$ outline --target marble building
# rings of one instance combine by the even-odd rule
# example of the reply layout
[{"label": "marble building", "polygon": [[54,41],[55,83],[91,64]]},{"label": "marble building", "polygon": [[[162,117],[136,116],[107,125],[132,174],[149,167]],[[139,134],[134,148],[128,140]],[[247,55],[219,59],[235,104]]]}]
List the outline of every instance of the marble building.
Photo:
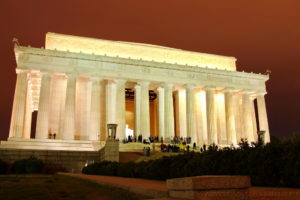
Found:
[{"label": "marble building", "polygon": [[236,58],[188,51],[160,46],[89,38],[53,33],[46,33],[45,48],[35,48],[16,45],[14,49],[17,66],[16,68],[17,78],[12,113],[9,137],[7,141],[2,141],[0,146],[5,147],[43,149],[96,150],[100,148],[101,141],[105,141],[107,137],[106,124],[111,123],[118,123],[117,137],[121,140],[127,137],[128,132],[136,136],[141,134],[145,139],[150,136],[162,138],[166,141],[170,141],[174,136],[183,137],[191,137],[193,142],[200,144],[236,145],[241,138],[247,138],[249,142],[257,141],[257,131],[265,131],[264,137],[265,143],[270,140],[266,108],[264,96],[266,92],[265,82],[269,79],[269,75],[240,72],[236,70]]}]

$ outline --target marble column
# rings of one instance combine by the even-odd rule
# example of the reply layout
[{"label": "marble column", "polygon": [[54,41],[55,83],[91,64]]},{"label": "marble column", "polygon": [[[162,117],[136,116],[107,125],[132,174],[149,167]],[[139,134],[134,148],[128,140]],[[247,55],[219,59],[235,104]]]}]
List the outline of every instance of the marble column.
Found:
[{"label": "marble column", "polygon": [[164,140],[165,136],[165,114],[164,116],[165,110],[164,106],[165,107],[164,93],[164,89],[163,87],[159,87],[157,88],[158,94],[158,123],[159,135],[160,139],[162,137]]},{"label": "marble column", "polygon": [[191,85],[186,85],[186,117],[187,137],[191,137],[192,139],[192,143],[198,141],[198,139],[196,135],[195,126],[195,116],[194,99],[194,87]]},{"label": "marble column", "polygon": [[62,139],[63,130],[64,124],[64,116],[66,97],[67,80],[67,76],[64,74],[54,74],[51,76],[50,97],[51,101],[49,103],[49,132],[51,132],[51,134],[56,134],[56,139]]},{"label": "marble column", "polygon": [[100,141],[106,141],[107,137],[107,117],[106,112],[108,108],[107,107],[106,96],[107,82],[108,81],[103,79],[103,80],[100,81]]},{"label": "marble column", "polygon": [[95,141],[99,141],[100,139],[100,81],[98,77],[92,77],[91,79],[92,83],[91,102],[90,124],[89,136],[89,140]]},{"label": "marble column", "polygon": [[212,143],[218,144],[217,130],[215,105],[215,98],[214,89],[212,88],[205,88],[206,92],[206,105],[207,112],[206,110],[207,116],[207,125],[208,143],[210,144],[214,144]]},{"label": "marble column", "polygon": [[270,142],[270,136],[268,123],[266,107],[264,95],[266,94],[258,94],[257,97],[257,106],[258,110],[259,126],[259,130],[261,131],[265,131],[265,136],[264,134],[265,141],[263,142],[268,143]]},{"label": "marble column", "polygon": [[235,123],[236,135],[237,145],[241,140],[243,138],[244,138],[243,124],[243,120],[242,118],[243,114],[242,109],[242,96],[241,92],[237,92],[232,98],[235,106],[234,107],[234,112],[236,117],[235,119]]},{"label": "marble column", "polygon": [[76,103],[75,114],[75,123],[76,121],[75,128],[75,139],[84,140],[89,140],[90,136],[90,132],[89,128],[90,128],[91,107],[91,82],[90,77],[86,77],[82,76],[81,77],[77,77],[76,82],[76,98],[75,105]]},{"label": "marble column", "polygon": [[62,138],[64,140],[72,140],[74,139],[75,129],[75,108],[76,88],[76,77],[73,75],[68,75],[67,83],[66,96],[65,109],[64,116],[64,120]]},{"label": "marble column", "polygon": [[134,110],[135,114],[135,128],[134,133],[135,137],[139,137],[137,136],[141,135],[141,86],[138,84],[137,83],[134,87],[135,93],[134,97],[135,111]]},{"label": "marble column", "polygon": [[125,86],[126,80],[117,80],[116,83],[116,91],[117,89],[116,98],[116,121],[118,125],[116,136],[118,138],[121,140],[122,140],[127,136],[125,135],[126,129],[126,101],[125,90]]},{"label": "marble column", "polygon": [[31,79],[30,75],[28,75],[27,88],[28,93],[27,91],[26,104],[25,112],[24,127],[23,138],[29,139],[30,137],[31,139],[31,129],[32,119],[33,105],[32,92],[31,87],[32,89],[32,84],[30,79]]},{"label": "marble column", "polygon": [[243,94],[243,121],[244,133],[249,143],[253,142],[255,141],[253,133],[253,125],[252,118],[251,107],[252,107],[251,103],[252,103],[250,99],[250,94],[248,91],[244,91]]},{"label": "marble column", "polygon": [[[108,80],[106,86],[106,124],[113,123],[117,123],[116,118],[116,103],[117,105],[116,98],[116,82],[112,80]],[[118,127],[117,128],[118,130]]]},{"label": "marble column", "polygon": [[256,98],[256,96],[252,96],[250,97],[251,105],[251,113],[252,117],[253,131],[254,140],[257,141],[258,139],[258,138],[257,131],[258,133],[257,126],[257,121],[255,112],[255,108],[254,101]]},{"label": "marble column", "polygon": [[150,82],[140,82],[141,88],[141,123],[141,127],[140,129],[143,139],[149,138],[150,134],[150,120],[149,103],[149,86]]},{"label": "marble column", "polygon": [[226,118],[226,122],[227,140],[229,145],[234,144],[232,145],[236,145],[237,144],[236,131],[236,117],[235,113],[234,106],[237,106],[234,101],[233,92],[232,90],[228,89],[226,89],[225,92],[225,102]]},{"label": "marble column", "polygon": [[206,104],[206,100],[205,91],[202,90],[202,89],[198,89],[194,92],[196,93],[195,98],[195,115],[196,131],[198,142],[201,145],[206,144],[208,143],[207,130],[207,123]]},{"label": "marble column", "polygon": [[39,139],[46,139],[48,138],[49,126],[49,119],[50,91],[50,83],[51,79],[50,74],[46,73],[43,73],[42,75],[40,91],[39,105],[38,112],[36,128],[36,138]]},{"label": "marble column", "polygon": [[164,105],[165,111],[165,138],[166,142],[168,142],[173,139],[174,135],[174,117],[173,98],[173,84],[167,83],[164,86],[165,92],[165,96],[164,94],[165,100],[165,107]]},{"label": "marble column", "polygon": [[218,140],[218,144],[223,144],[223,145],[227,144],[227,140],[226,125],[226,121],[225,102],[225,96],[223,91],[219,91],[215,93],[215,107],[216,115],[217,131],[218,137],[217,135]]},{"label": "marble column", "polygon": [[173,97],[174,96],[175,99],[174,104],[175,102],[174,108],[175,106],[174,112],[175,110],[175,125],[176,135],[180,137],[186,138],[187,136],[187,117],[186,106],[187,108],[186,101],[186,90],[183,88],[178,88],[176,92],[175,90]]},{"label": "marble column", "polygon": [[25,111],[26,107],[27,86],[27,72],[25,71],[17,71],[17,78],[15,91],[14,98],[12,114],[10,127],[9,138],[20,138],[23,136],[24,126]]}]

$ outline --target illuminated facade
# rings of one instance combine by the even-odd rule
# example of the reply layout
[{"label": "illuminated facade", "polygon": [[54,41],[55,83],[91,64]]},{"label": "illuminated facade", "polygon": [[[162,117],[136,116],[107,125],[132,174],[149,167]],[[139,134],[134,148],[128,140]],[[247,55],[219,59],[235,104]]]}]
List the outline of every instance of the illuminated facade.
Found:
[{"label": "illuminated facade", "polygon": [[[200,144],[236,145],[241,138],[246,138],[251,142],[257,140],[257,130],[265,130],[265,142],[269,142],[270,137],[264,96],[266,92],[265,82],[269,79],[268,75],[240,72],[236,71],[236,58],[230,57],[199,53],[152,45],[103,40],[51,33],[47,33],[45,48],[38,48],[15,46],[15,52],[17,64],[17,78],[11,122],[9,139],[1,145],[17,144],[21,147],[47,149],[65,149],[74,150],[91,146],[90,150],[99,148],[100,141],[105,141],[107,136],[106,123],[118,123],[117,137],[121,140],[127,137],[126,133],[132,133],[136,136],[141,135],[146,139],[150,136],[162,138],[166,141],[170,141],[174,136],[186,138],[191,137],[193,142]],[[32,125],[33,112],[37,112],[36,127]]]}]

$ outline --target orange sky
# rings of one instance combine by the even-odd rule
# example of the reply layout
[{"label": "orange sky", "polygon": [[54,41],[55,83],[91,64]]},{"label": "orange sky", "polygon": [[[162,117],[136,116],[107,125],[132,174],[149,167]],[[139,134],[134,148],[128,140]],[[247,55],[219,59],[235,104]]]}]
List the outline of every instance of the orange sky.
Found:
[{"label": "orange sky", "polygon": [[237,0],[184,0],[116,0],[53,0],[49,1],[31,0],[22,1],[10,0],[1,0],[0,5],[0,66],[2,70],[0,74],[0,138],[5,139],[8,134],[16,76],[15,71],[16,64],[14,59],[12,38],[17,37],[21,45],[30,45],[36,47],[44,46],[45,32],[54,32],[106,39],[148,43],[207,53],[235,56],[238,60],[237,65],[239,70],[258,72],[264,73],[268,68],[272,71],[270,79],[267,83],[268,94],[266,98],[271,135],[288,137],[294,132],[300,132],[299,122],[300,106],[299,100],[300,96],[300,85],[299,81],[300,73],[300,0],[253,0],[249,1]]}]

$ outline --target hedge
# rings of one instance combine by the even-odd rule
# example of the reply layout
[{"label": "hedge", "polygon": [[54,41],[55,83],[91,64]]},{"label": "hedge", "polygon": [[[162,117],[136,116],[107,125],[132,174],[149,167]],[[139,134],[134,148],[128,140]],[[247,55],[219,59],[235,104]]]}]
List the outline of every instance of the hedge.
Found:
[{"label": "hedge", "polygon": [[12,172],[18,174],[22,174],[41,173],[43,169],[44,164],[43,161],[38,159],[34,157],[29,157],[31,158],[19,160],[15,161],[12,165]]},{"label": "hedge", "polygon": [[2,160],[0,160],[0,174],[6,174],[8,169],[8,164]]},{"label": "hedge", "polygon": [[227,148],[219,149],[215,146],[209,147],[208,150],[202,153],[191,152],[182,154],[177,156],[164,157],[160,159],[137,163],[129,162],[131,163],[103,162],[95,163],[83,168],[82,172],[86,174],[93,174],[113,176],[131,177],[161,180],[180,177],[196,176],[203,175],[250,175],[253,186],[290,187],[300,187],[300,139],[296,137],[290,140],[281,141],[272,137],[272,142],[264,146],[258,143],[254,144],[251,148],[246,141],[241,141],[240,148]]}]

